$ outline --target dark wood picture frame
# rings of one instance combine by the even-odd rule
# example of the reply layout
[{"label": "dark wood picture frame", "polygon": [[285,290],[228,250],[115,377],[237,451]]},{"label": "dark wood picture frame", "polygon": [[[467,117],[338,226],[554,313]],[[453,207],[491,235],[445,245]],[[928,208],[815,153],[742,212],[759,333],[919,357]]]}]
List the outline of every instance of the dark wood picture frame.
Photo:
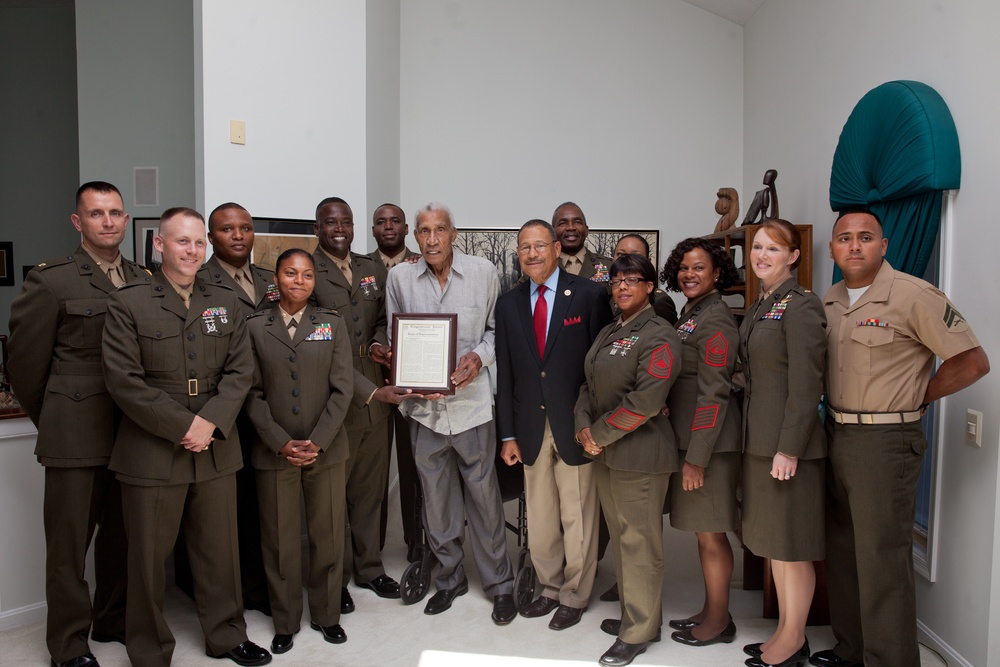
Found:
[{"label": "dark wood picture frame", "polygon": [[[409,389],[418,394],[435,394],[452,395],[456,390],[451,378],[456,369],[458,316],[454,313],[394,313],[392,320],[392,348],[391,383],[400,388]],[[407,336],[402,331],[409,323],[418,324],[422,323],[445,325],[445,340],[443,344],[446,349],[442,358],[445,364],[443,376],[444,380],[440,383],[408,383],[400,380],[400,362],[403,357],[410,353],[406,345]]]}]

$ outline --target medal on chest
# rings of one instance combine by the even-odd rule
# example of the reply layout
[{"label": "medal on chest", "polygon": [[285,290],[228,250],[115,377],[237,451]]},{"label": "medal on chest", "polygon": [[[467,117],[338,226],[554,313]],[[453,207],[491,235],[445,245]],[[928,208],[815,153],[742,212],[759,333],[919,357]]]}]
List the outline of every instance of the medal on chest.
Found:
[{"label": "medal on chest", "polygon": [[769,311],[760,318],[763,320],[781,320],[789,302],[791,301],[792,296],[788,295],[779,302],[775,302],[771,307]]},{"label": "medal on chest", "polygon": [[265,293],[265,297],[269,302],[275,302],[280,300],[280,294],[277,285],[272,283],[267,286]]},{"label": "medal on chest", "polygon": [[631,337],[620,338],[612,343],[612,348],[609,355],[614,356],[620,353],[621,357],[625,357],[639,339],[639,336],[629,336]]},{"label": "medal on chest", "polygon": [[320,324],[316,324],[313,331],[304,339],[307,341],[318,341],[323,340],[325,341],[333,339],[332,328],[329,323],[322,323]]},{"label": "medal on chest", "polygon": [[685,340],[691,334],[695,332],[697,325],[693,318],[689,318],[687,321],[677,326],[676,330],[681,340]]},{"label": "medal on chest", "polygon": [[366,296],[374,291],[378,291],[378,287],[376,281],[375,276],[368,276],[361,279],[359,285]]},{"label": "medal on chest", "polygon": [[594,264],[595,274],[591,277],[591,281],[596,282],[608,282],[610,279],[608,267],[599,262]]},{"label": "medal on chest", "polygon": [[216,321],[217,317],[220,324],[224,324],[228,323],[228,313],[225,307],[210,307],[203,311],[202,316],[203,329],[205,333],[219,333]]}]

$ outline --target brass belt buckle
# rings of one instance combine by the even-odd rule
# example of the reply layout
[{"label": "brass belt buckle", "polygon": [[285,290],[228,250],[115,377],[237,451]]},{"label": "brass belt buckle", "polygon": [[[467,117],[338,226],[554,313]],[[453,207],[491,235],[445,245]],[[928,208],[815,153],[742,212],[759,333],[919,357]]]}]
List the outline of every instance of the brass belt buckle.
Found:
[{"label": "brass belt buckle", "polygon": [[187,395],[192,397],[198,395],[198,379],[189,379],[187,382],[188,386]]}]

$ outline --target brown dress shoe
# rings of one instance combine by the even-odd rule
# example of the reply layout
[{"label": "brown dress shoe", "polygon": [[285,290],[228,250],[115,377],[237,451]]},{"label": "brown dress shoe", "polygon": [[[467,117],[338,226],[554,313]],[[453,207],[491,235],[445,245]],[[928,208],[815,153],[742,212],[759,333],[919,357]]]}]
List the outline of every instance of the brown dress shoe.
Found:
[{"label": "brown dress shoe", "polygon": [[562,630],[577,624],[588,607],[578,608],[574,608],[564,605],[559,605],[558,609],[549,623],[549,628],[555,630]]},{"label": "brown dress shoe", "polygon": [[520,610],[520,615],[526,618],[536,618],[548,615],[560,605],[558,601],[552,598],[544,596],[539,596],[534,600]]}]

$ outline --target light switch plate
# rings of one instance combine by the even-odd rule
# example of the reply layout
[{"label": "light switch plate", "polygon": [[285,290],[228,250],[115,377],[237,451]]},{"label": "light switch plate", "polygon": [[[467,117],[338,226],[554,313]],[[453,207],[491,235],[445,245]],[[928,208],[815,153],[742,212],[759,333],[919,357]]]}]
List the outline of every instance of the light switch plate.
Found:
[{"label": "light switch plate", "polygon": [[966,443],[979,447],[982,445],[982,435],[983,413],[979,411],[968,409],[967,411],[965,439]]}]

